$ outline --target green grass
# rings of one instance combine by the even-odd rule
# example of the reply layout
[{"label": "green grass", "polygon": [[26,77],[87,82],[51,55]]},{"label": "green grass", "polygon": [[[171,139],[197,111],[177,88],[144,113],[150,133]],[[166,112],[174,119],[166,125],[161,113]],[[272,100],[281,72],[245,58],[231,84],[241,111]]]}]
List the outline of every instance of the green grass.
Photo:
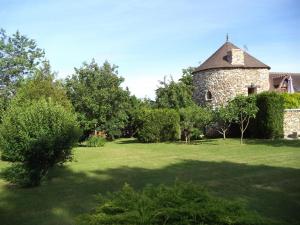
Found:
[{"label": "green grass", "polygon": [[[0,225],[7,225],[55,225],[74,224],[74,220],[77,215],[91,211],[97,202],[96,197],[97,193],[105,193],[109,191],[119,190],[125,182],[138,189],[143,187],[147,184],[173,184],[176,179],[184,181],[193,181],[206,186],[209,191],[223,197],[242,201],[251,209],[257,211],[260,215],[277,220],[281,224],[300,224],[300,141],[270,141],[252,140],[241,146],[238,140],[210,140],[188,145],[177,143],[143,144],[137,143],[131,139],[122,139],[108,144],[101,148],[93,148],[77,147],[74,152],[74,161],[69,163],[62,167],[56,167],[50,173],[47,180],[39,187],[28,189],[21,189],[11,186],[0,179]],[[8,164],[0,161],[0,169],[5,168]]]}]

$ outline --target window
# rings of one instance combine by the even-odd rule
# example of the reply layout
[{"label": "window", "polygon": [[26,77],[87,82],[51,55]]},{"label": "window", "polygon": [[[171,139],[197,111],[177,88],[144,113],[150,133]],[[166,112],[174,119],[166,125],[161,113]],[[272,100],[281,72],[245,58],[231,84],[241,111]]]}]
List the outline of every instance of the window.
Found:
[{"label": "window", "polygon": [[251,85],[246,86],[248,90],[248,96],[253,94],[257,94],[257,88],[261,87],[258,85],[253,84],[255,83],[251,83]]},{"label": "window", "polygon": [[257,92],[257,87],[248,87],[248,95],[256,94]]},{"label": "window", "polygon": [[206,91],[205,98],[206,101],[212,101],[212,93],[210,91]]}]

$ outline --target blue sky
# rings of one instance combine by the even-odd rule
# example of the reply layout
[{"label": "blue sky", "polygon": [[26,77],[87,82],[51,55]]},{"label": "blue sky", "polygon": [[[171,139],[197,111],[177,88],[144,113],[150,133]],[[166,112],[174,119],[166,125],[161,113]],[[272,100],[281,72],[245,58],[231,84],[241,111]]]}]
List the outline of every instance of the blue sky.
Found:
[{"label": "blue sky", "polygon": [[300,0],[212,0],[208,1],[192,0],[175,0],[171,1],[157,0],[113,0],[109,1],[95,0],[46,0],[42,1],[24,0],[0,0],[0,26],[10,34],[17,30],[31,38],[35,39],[40,47],[46,50],[46,56],[50,61],[54,70],[58,72],[58,77],[63,78],[73,73],[73,67],[80,67],[83,61],[89,61],[94,57],[98,63],[102,63],[106,60],[119,66],[119,74],[125,78],[124,86],[128,86],[131,92],[139,97],[149,97],[154,98],[154,93],[159,81],[165,76],[171,75],[176,79],[180,77],[182,68],[198,65],[208,57],[225,42],[226,33],[229,33],[229,40],[240,47],[247,46],[248,52],[270,66],[272,71],[300,72]]}]

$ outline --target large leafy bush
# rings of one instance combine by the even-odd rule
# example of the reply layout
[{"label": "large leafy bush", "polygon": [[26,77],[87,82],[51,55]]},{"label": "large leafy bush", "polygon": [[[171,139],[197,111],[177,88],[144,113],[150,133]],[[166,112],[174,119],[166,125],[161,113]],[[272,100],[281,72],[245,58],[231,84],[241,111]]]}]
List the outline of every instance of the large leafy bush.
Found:
[{"label": "large leafy bush", "polygon": [[283,122],[284,100],[282,95],[274,92],[263,92],[265,93],[258,94],[257,97],[256,103],[259,110],[257,114],[256,121],[256,127],[255,131],[257,138],[271,138],[269,139],[279,138],[283,137]]},{"label": "large leafy bush", "polygon": [[139,192],[132,189],[129,185],[125,185],[121,191],[107,195],[109,197],[100,196],[100,204],[94,212],[79,217],[78,224],[83,225],[125,224],[136,225],[154,225],[158,224],[187,225],[194,225],[198,224],[209,225],[252,225],[273,224],[271,221],[264,219],[252,212],[247,211],[240,203],[217,198],[208,193],[201,187],[191,183],[177,183],[172,187],[168,187],[161,185],[157,187],[149,186]]},{"label": "large leafy bush", "polygon": [[3,118],[3,122],[0,127],[1,144],[2,156],[5,160],[13,162],[11,167],[4,172],[4,176],[7,180],[22,186],[35,186],[39,184],[41,180],[47,173],[51,167],[58,163],[62,163],[70,159],[72,146],[76,143],[80,133],[76,122],[76,118],[72,112],[66,111],[64,107],[53,103],[52,101],[46,101],[42,99],[38,101],[34,101],[29,104],[20,105],[12,104],[10,108],[5,114]]},{"label": "large leafy bush", "polygon": [[199,136],[194,138],[198,139],[201,134],[203,134],[204,129],[212,120],[212,115],[211,111],[206,108],[202,108],[197,106],[189,106],[191,107],[182,108],[179,110],[180,118],[180,125],[182,134],[185,140],[185,142],[189,142],[192,136],[196,134]]},{"label": "large leafy bush", "polygon": [[154,142],[167,141],[171,141],[179,139],[180,135],[180,121],[179,114],[175,110],[169,109],[145,109],[140,111],[139,115],[140,127],[138,131],[137,136],[138,140],[144,142]]}]

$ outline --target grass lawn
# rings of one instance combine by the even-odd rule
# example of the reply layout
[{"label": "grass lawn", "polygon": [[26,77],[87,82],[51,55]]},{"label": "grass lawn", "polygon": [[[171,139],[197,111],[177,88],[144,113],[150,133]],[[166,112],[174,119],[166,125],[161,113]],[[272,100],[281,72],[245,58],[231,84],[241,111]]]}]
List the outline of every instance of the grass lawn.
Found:
[{"label": "grass lawn", "polygon": [[[300,141],[258,141],[252,140],[241,146],[238,140],[210,140],[188,145],[175,143],[143,144],[137,143],[132,139],[122,139],[108,144],[103,148],[93,148],[77,147],[74,152],[74,161],[69,163],[62,167],[56,167],[50,173],[47,180],[40,187],[28,189],[19,189],[9,185],[0,179],[0,225],[57,225],[74,224],[74,218],[81,213],[91,211],[96,204],[96,194],[120,189],[126,181],[136,188],[141,188],[150,183],[155,184],[163,183],[172,184],[176,180],[193,181],[206,186],[209,191],[229,199],[237,199],[242,201],[250,208],[263,216],[277,220],[282,224],[300,224]],[[0,170],[8,164],[0,161]]]}]

